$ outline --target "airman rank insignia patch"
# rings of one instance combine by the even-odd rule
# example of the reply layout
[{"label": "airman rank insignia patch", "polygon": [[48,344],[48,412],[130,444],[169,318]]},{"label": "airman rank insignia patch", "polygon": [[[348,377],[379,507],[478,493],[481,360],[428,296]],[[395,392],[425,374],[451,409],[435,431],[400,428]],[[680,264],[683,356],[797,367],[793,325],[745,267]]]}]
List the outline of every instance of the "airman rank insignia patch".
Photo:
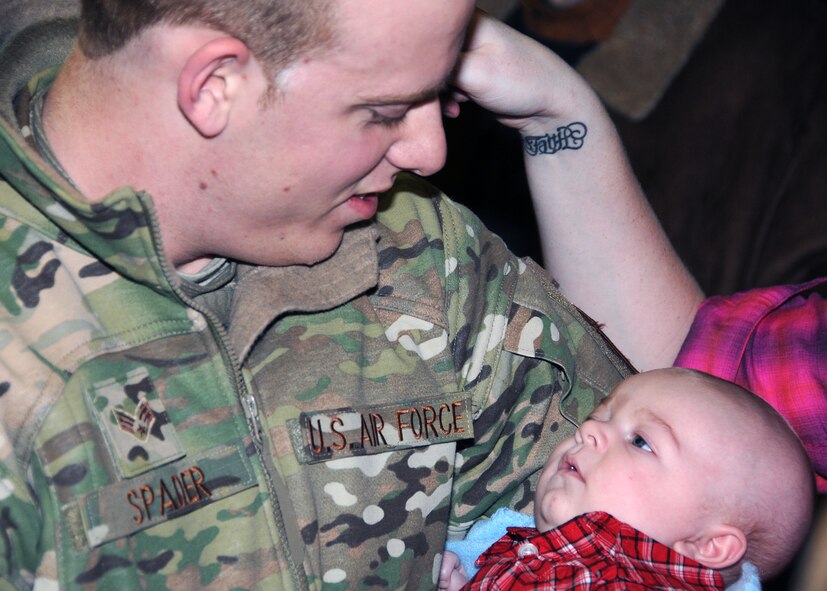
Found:
[{"label": "airman rank insignia patch", "polygon": [[299,463],[312,463],[359,455],[367,455],[402,449],[473,438],[471,399],[463,393],[451,395],[444,395],[409,403],[389,404],[357,408],[343,408],[303,414],[287,423]]},{"label": "airman rank insignia patch", "polygon": [[120,477],[129,478],[184,457],[184,452],[172,423],[146,369],[139,367],[120,377],[113,377],[93,384],[86,392],[88,401],[97,416],[97,421],[107,442],[107,447]]},{"label": "airman rank insignia patch", "polygon": [[122,430],[135,436],[139,441],[144,442],[148,437],[156,418],[154,413],[150,407],[145,395],[142,392],[139,396],[139,401],[134,412],[128,412],[120,405],[112,408],[112,411],[119,426]]}]

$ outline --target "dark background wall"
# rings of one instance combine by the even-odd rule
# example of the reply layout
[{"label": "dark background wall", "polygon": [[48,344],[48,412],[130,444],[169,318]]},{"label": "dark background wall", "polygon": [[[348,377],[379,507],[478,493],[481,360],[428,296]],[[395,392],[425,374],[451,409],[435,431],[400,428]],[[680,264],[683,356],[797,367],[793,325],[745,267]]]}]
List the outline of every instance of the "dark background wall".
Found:
[{"label": "dark background wall", "polygon": [[[758,286],[801,281],[827,274],[827,2],[823,0],[727,0],[653,109],[645,117],[634,119],[609,108],[636,172],[653,207],[682,258],[708,294],[729,293]],[[487,113],[468,107],[459,120],[446,122],[450,151],[446,168],[434,178],[437,184],[458,200],[469,205],[519,253],[540,259],[538,238],[524,178],[519,140],[514,133],[499,126]],[[635,72],[628,72],[629,84],[634,84]]]}]

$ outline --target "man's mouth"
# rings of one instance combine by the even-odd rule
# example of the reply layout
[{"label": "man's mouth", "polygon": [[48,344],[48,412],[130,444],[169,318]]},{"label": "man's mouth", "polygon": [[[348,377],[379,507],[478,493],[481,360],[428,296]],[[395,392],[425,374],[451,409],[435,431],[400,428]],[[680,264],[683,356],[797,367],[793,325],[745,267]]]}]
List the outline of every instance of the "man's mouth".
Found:
[{"label": "man's mouth", "polygon": [[350,223],[363,220],[367,220],[373,217],[376,213],[378,206],[378,193],[364,193],[362,194],[355,194],[350,197],[347,202],[352,213],[355,213],[357,219],[350,220]]}]

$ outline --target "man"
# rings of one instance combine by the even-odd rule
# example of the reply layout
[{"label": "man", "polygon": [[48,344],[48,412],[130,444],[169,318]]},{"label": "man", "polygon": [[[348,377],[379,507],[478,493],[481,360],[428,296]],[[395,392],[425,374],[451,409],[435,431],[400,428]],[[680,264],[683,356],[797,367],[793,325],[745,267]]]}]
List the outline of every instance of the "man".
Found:
[{"label": "man", "polygon": [[[333,0],[326,2],[128,2],[84,1],[78,43],[60,68],[9,76],[32,81],[4,97],[0,147],[4,294],[1,378],[0,573],[12,585],[253,588],[389,587],[432,588],[448,528],[461,532],[496,506],[530,504],[530,485],[548,452],[630,369],[592,325],[556,291],[539,268],[516,258],[470,214],[403,170],[428,176],[444,161],[442,109],[456,117],[460,104],[440,99],[448,83],[522,130],[537,191],[572,217],[593,192],[615,191],[620,205],[640,198],[607,117],[588,88],[544,48],[491,21],[478,20],[466,40],[471,1]],[[641,367],[669,363],[681,342],[700,296],[644,205],[595,218],[606,249],[570,230],[561,232],[561,256],[553,271]],[[625,246],[623,226],[647,231],[645,240]],[[626,272],[602,275],[593,272],[608,261],[626,266]],[[665,271],[650,279],[652,264]]]}]

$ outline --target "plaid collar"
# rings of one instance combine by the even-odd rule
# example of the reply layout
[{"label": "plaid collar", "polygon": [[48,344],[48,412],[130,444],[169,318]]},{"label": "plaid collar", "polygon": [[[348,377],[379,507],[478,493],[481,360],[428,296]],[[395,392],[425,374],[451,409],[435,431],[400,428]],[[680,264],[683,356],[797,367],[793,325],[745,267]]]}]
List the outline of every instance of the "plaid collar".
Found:
[{"label": "plaid collar", "polygon": [[546,533],[540,533],[534,528],[510,527],[507,534],[483,553],[477,561],[480,571],[471,589],[484,589],[497,578],[499,582],[489,588],[527,589],[586,590],[599,582],[616,581],[617,585],[607,589],[696,589],[703,590],[724,589],[724,584],[720,574],[674,551],[604,512],[595,512],[579,516]]}]

